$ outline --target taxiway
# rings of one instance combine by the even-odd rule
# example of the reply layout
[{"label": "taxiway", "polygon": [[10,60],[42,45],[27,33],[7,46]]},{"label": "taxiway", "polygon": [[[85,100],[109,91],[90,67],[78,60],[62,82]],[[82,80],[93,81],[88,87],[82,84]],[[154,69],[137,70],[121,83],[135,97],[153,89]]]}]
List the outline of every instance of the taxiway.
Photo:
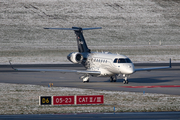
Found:
[{"label": "taxiway", "polygon": [[180,112],[147,112],[143,113],[100,113],[78,114],[64,114],[40,115],[1,115],[0,118],[2,120],[17,120],[21,119],[36,120],[41,120],[39,119],[47,120],[51,119],[52,120],[62,120],[60,119],[73,120],[71,119],[76,120],[82,119],[91,120],[107,120],[111,119],[111,120],[128,119],[143,119],[154,120],[154,119],[158,120],[167,119],[165,120],[179,119],[180,117]]},{"label": "taxiway", "polygon": [[[32,84],[39,85],[48,86],[49,83],[53,83],[54,87],[68,87],[79,88],[92,89],[103,90],[122,91],[135,92],[150,93],[167,94],[176,95],[180,95],[180,87],[170,87],[173,85],[180,85],[180,63],[173,63],[171,69],[160,70],[156,70],[149,72],[144,71],[142,72],[137,72],[132,75],[129,78],[129,84],[123,84],[122,81],[123,81],[122,77],[118,77],[118,78],[117,82],[109,82],[109,78],[105,77],[91,77],[89,83],[83,83],[79,78],[81,75],[73,73],[64,73],[66,74],[55,72],[25,72],[15,71],[9,66],[11,65],[0,65],[0,82],[3,83],[27,84]],[[32,64],[28,65],[12,65],[16,68],[33,68],[54,69],[68,69],[85,70],[83,69],[85,68],[78,64],[46,64],[42,65],[36,64]],[[168,63],[137,63],[136,65],[135,63],[135,68],[153,67],[162,66],[168,66]],[[145,87],[147,86],[170,86],[168,87]],[[144,87],[123,87],[125,86],[146,86]]]}]

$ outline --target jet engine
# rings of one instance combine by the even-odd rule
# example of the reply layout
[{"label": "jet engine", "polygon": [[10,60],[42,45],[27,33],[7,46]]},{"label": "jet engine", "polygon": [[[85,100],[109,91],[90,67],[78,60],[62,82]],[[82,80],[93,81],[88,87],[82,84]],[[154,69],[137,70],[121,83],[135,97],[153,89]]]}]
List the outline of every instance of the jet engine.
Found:
[{"label": "jet engine", "polygon": [[77,52],[74,52],[70,53],[67,57],[67,59],[73,63],[79,63],[80,64],[81,63],[83,59],[83,55],[81,53]]}]

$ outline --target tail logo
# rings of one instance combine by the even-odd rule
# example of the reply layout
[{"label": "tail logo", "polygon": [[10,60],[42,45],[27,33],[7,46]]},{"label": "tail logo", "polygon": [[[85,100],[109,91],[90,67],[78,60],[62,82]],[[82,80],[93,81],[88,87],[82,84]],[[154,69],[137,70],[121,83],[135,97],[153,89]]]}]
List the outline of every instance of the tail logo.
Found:
[{"label": "tail logo", "polygon": [[79,41],[79,44],[83,44],[83,41]]}]

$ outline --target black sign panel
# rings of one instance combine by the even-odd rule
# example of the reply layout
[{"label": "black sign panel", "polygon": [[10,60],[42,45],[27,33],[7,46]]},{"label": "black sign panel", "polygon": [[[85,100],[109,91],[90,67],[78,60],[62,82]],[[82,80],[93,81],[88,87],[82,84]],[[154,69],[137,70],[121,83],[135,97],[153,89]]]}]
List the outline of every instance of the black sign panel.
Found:
[{"label": "black sign panel", "polygon": [[52,100],[51,102],[51,96],[40,96],[40,105],[51,105]]}]

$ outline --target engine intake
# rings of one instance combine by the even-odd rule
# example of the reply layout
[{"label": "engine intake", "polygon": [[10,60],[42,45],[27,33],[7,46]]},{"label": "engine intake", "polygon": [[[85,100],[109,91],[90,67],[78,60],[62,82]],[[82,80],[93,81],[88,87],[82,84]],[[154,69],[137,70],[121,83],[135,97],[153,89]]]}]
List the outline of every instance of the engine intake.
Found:
[{"label": "engine intake", "polygon": [[79,63],[80,64],[81,63],[83,59],[83,55],[81,53],[77,52],[74,52],[70,53],[67,57],[68,60],[73,63]]}]

